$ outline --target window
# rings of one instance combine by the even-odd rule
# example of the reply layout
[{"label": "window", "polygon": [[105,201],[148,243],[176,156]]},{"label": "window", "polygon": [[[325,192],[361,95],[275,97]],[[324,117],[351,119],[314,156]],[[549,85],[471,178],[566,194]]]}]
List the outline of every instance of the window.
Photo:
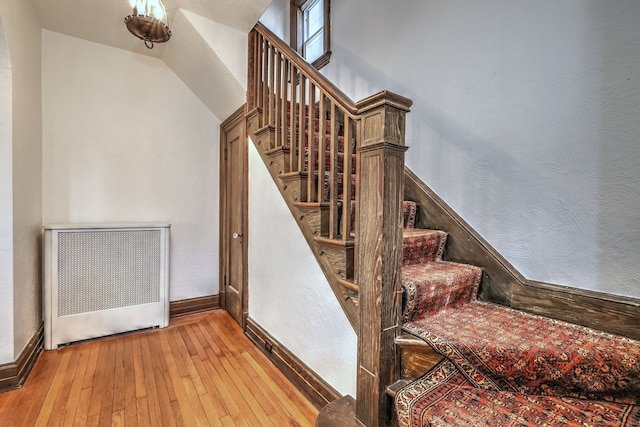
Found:
[{"label": "window", "polygon": [[329,8],[330,0],[291,0],[291,46],[295,49],[309,62],[319,69],[328,63],[331,54],[329,42],[330,38],[330,29]]}]

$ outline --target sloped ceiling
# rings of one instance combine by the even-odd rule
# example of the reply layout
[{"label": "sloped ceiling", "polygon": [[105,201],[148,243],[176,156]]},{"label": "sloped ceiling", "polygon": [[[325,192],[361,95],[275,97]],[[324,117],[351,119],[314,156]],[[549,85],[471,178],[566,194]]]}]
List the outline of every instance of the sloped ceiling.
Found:
[{"label": "sloped ceiling", "polygon": [[271,0],[164,0],[169,18],[169,24],[173,35],[168,43],[155,45],[153,49],[147,49],[141,41],[129,33],[124,24],[124,17],[132,11],[128,0],[32,0],[43,28],[98,43],[162,59],[172,69],[218,118],[224,120],[243,103],[246,84],[246,36],[269,4]]}]

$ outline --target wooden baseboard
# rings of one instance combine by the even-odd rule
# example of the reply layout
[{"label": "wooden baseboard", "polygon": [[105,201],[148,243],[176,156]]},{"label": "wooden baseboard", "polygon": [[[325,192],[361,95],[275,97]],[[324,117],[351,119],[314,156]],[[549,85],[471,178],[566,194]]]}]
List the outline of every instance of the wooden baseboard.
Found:
[{"label": "wooden baseboard", "polygon": [[193,298],[175,301],[170,301],[170,317],[180,316],[209,310],[220,309],[219,295],[213,295]]},{"label": "wooden baseboard", "polygon": [[327,383],[306,365],[263,329],[253,320],[253,319],[249,318],[247,320],[245,333],[249,338],[271,361],[282,373],[306,395],[315,406],[319,409],[325,406],[329,403],[342,397],[340,393]]},{"label": "wooden baseboard", "polygon": [[521,310],[640,340],[640,299],[618,296],[559,285],[528,280],[521,274],[449,206],[412,172],[406,167],[405,172],[405,198],[418,202],[422,215],[418,215],[417,228],[440,229],[449,233],[445,255],[447,260],[476,265],[484,268],[479,298]]},{"label": "wooden baseboard", "polygon": [[21,387],[31,370],[43,348],[44,338],[44,327],[42,323],[38,330],[29,341],[15,362],[0,365],[0,393]]}]

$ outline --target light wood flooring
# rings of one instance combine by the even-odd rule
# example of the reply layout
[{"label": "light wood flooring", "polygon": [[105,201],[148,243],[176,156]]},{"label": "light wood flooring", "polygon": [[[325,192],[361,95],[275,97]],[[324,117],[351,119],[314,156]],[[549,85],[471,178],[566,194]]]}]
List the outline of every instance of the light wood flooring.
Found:
[{"label": "light wood flooring", "polygon": [[0,394],[0,426],[208,426],[314,426],[318,411],[268,360],[243,334],[241,329],[224,310],[216,310],[172,319],[168,328],[140,332],[92,341],[42,353],[22,388]]}]

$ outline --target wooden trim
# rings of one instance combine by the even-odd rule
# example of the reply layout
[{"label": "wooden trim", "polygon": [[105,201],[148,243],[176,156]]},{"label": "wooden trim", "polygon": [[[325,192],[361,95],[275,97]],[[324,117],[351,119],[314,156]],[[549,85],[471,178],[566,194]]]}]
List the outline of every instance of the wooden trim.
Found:
[{"label": "wooden trim", "polygon": [[181,300],[170,302],[170,317],[174,317],[206,311],[220,308],[220,304],[219,295],[208,295],[210,296],[205,296]]},{"label": "wooden trim", "polygon": [[[363,134],[357,146],[358,181],[356,235],[359,239],[357,254],[360,319],[358,335],[358,356],[356,418],[359,423],[368,427],[389,426],[392,421],[392,404],[386,393],[386,387],[400,379],[400,355],[394,341],[401,332],[401,301],[402,293],[400,272],[402,265],[402,206],[404,190],[404,169],[406,113],[412,103],[409,99],[384,91],[357,103],[362,117]],[[396,104],[398,100],[406,100],[399,109]]]},{"label": "wooden trim", "polygon": [[405,167],[405,198],[417,202],[422,215],[418,215],[417,228],[441,229],[449,233],[445,254],[447,260],[476,265],[484,268],[479,298],[521,310],[633,338],[640,339],[640,299],[618,296],[559,285],[528,280],[520,273],[468,224],[411,171]]},{"label": "wooden trim", "polygon": [[329,403],[342,397],[340,393],[337,391],[310,368],[261,327],[252,318],[248,317],[245,334],[287,378],[291,382],[308,397],[311,402],[319,409],[325,406]]},{"label": "wooden trim", "polygon": [[512,286],[512,294],[511,307],[521,310],[574,323],[636,339],[640,339],[640,300],[632,298],[616,296],[603,293],[564,286],[527,280],[524,285],[516,284]]},{"label": "wooden trim", "polygon": [[[290,0],[290,47],[301,55],[303,54],[303,42],[302,35],[303,31],[304,9],[306,5],[311,0]],[[324,19],[323,28],[324,32],[323,43],[323,47],[324,53],[312,62],[313,67],[319,70],[329,63],[331,55],[331,21],[330,17],[331,9],[331,0],[321,0],[323,3],[323,15]]]},{"label": "wooden trim", "polygon": [[20,354],[15,362],[0,365],[0,393],[21,387],[25,381],[44,346],[44,326],[42,323],[37,331],[32,337]]},{"label": "wooden trim", "polygon": [[[232,128],[242,121],[244,122],[242,139],[243,163],[243,225],[242,253],[243,259],[243,281],[242,285],[243,293],[242,309],[243,313],[248,313],[248,245],[249,239],[248,216],[248,156],[247,117],[259,117],[261,112],[259,108],[250,108],[250,104],[245,104],[240,107],[229,117],[220,124],[220,174],[219,191],[220,195],[219,206],[219,233],[220,237],[219,250],[219,299],[218,308],[226,308],[226,279],[228,272],[229,258],[228,260],[229,234],[227,228],[228,220],[226,212],[227,206],[227,165],[225,152],[227,144],[225,137],[226,131]],[[245,325],[241,324],[244,330]]]}]

